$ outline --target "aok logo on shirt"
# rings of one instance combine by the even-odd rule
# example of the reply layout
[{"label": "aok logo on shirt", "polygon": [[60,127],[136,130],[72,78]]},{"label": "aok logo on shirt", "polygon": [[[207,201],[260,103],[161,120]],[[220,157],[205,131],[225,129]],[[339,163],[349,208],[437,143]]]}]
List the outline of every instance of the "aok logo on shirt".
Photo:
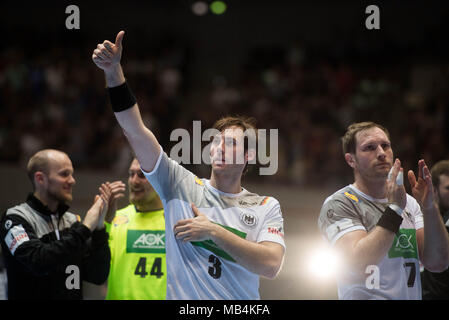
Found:
[{"label": "aok logo on shirt", "polygon": [[391,258],[401,257],[406,258],[418,258],[417,250],[416,231],[415,229],[400,229],[399,232],[395,237],[391,248],[388,253],[388,257]]},{"label": "aok logo on shirt", "polygon": [[143,253],[165,253],[165,231],[155,230],[127,230],[127,243],[126,252]]}]

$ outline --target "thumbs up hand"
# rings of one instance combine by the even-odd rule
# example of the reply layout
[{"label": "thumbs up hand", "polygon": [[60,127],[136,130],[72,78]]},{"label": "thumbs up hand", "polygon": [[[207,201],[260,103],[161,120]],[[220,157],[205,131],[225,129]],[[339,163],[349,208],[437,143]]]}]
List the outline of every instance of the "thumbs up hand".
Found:
[{"label": "thumbs up hand", "polygon": [[92,60],[98,67],[106,72],[112,69],[120,63],[123,48],[122,43],[125,32],[120,30],[116,37],[115,43],[109,42],[111,41],[106,40],[102,43],[97,45],[97,48],[93,51]]}]

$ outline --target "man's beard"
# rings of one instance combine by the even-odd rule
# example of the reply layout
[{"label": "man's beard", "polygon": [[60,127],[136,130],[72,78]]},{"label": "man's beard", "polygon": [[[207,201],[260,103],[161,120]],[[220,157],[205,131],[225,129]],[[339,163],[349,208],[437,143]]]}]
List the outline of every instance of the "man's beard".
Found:
[{"label": "man's beard", "polygon": [[356,155],[355,158],[355,162],[359,172],[362,177],[371,180],[387,180],[388,176],[388,173],[393,164],[392,165],[388,162],[385,163],[390,165],[389,169],[382,172],[376,169],[376,165],[372,165],[369,167],[363,168],[360,164],[359,160]]},{"label": "man's beard", "polygon": [[49,199],[51,199],[61,204],[70,205],[72,201],[73,197],[71,196],[70,198],[66,197],[65,197],[60,193],[53,192],[50,190],[48,190],[47,194]]},{"label": "man's beard", "polygon": [[150,193],[150,194],[143,197],[139,197],[133,196],[130,194],[129,199],[130,203],[131,203],[137,207],[145,207],[147,206],[154,201],[157,195],[155,192],[154,193]]}]

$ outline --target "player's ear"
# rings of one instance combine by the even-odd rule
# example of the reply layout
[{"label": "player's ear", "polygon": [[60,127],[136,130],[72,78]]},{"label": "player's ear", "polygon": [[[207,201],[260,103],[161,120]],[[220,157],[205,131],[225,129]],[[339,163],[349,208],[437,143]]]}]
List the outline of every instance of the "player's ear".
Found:
[{"label": "player's ear", "polygon": [[345,153],[345,156],[344,156],[347,163],[351,168],[354,168],[355,166],[355,155],[351,153]]},{"label": "player's ear", "polygon": [[44,173],[40,171],[36,171],[34,174],[34,185],[37,186],[45,186],[46,182],[46,177]]}]

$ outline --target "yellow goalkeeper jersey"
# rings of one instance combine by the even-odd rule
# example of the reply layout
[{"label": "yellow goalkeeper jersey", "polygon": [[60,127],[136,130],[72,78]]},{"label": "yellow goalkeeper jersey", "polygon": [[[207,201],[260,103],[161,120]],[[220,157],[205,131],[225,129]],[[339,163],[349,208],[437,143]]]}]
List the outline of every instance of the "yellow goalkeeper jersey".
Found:
[{"label": "yellow goalkeeper jersey", "polygon": [[164,300],[166,296],[166,263],[164,210],[159,210],[144,212],[138,212],[133,204],[117,211],[116,215],[111,224],[106,224],[106,229],[109,234],[109,242],[111,253],[111,262],[106,300]]}]

